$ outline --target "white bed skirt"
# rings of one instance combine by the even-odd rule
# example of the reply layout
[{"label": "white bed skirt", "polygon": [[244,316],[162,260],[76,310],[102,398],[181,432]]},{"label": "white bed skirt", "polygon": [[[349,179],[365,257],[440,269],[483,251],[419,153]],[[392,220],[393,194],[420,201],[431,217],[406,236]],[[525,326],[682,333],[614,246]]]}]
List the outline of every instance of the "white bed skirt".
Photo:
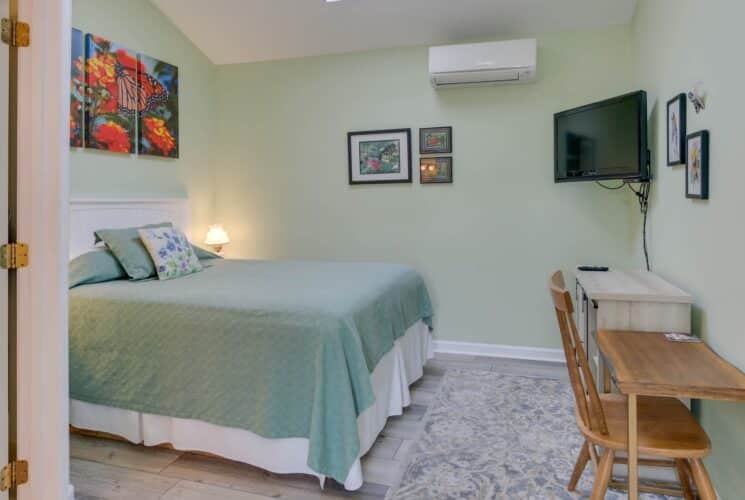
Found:
[{"label": "white bed skirt", "polygon": [[[177,450],[206,452],[237,461],[244,462],[275,473],[298,473],[314,475],[324,484],[325,477],[310,469],[307,464],[309,440],[305,438],[268,439],[243,429],[219,426],[201,421],[149,414],[88,403],[71,399],[70,410],[70,424],[76,428],[108,433],[123,437],[131,442],[151,446],[169,443]],[[406,334],[395,342],[394,348],[381,359],[371,375],[376,402],[360,415],[357,420],[361,451],[360,457],[367,453],[384,427],[388,417],[402,414],[404,408],[411,404],[409,385],[421,378],[426,361],[432,357],[433,347],[429,328],[421,320],[407,330]],[[364,484],[361,463],[358,457],[349,472],[343,486],[348,490],[357,490]]]}]

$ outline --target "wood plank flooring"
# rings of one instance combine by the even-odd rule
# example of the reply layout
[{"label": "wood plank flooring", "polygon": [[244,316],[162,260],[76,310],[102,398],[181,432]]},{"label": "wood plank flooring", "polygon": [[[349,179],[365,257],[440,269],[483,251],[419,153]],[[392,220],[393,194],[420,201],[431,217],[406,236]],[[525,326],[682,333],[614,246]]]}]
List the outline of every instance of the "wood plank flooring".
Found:
[{"label": "wood plank flooring", "polygon": [[414,441],[422,427],[427,408],[433,400],[443,375],[448,368],[486,370],[519,375],[568,379],[564,364],[456,355],[438,355],[425,367],[425,376],[411,387],[413,403],[401,417],[391,417],[372,449],[362,460],[365,483],[357,492],[346,492],[341,485],[329,479],[323,491],[314,477],[302,475],[278,475],[236,462],[159,448],[152,448],[71,434],[71,476],[77,500],[265,500],[269,498],[288,500],[319,500],[339,498],[351,498],[357,500],[379,500],[385,497],[389,487],[397,482],[405,467]]}]

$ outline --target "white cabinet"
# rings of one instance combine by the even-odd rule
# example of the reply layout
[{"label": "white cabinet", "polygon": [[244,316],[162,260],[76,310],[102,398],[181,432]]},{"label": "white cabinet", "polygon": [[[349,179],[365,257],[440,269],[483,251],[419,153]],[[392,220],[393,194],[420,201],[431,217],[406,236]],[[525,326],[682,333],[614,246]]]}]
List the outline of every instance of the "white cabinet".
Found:
[{"label": "white cabinet", "polygon": [[610,270],[606,272],[576,271],[576,319],[581,338],[586,349],[590,367],[600,391],[609,392],[612,387],[612,381],[604,377],[606,373],[604,359],[597,345],[597,330],[601,329],[691,333],[691,295],[669,283],[651,272]]}]

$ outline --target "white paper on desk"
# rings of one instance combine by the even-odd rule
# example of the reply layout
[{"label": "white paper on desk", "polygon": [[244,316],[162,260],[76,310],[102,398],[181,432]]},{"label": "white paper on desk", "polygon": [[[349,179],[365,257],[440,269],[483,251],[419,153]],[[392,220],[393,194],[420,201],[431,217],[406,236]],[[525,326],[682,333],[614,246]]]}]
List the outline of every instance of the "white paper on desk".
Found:
[{"label": "white paper on desk", "polygon": [[676,333],[672,332],[670,333],[666,333],[665,336],[669,341],[676,342],[690,342],[695,343],[702,342],[699,338],[694,336],[682,333]]}]

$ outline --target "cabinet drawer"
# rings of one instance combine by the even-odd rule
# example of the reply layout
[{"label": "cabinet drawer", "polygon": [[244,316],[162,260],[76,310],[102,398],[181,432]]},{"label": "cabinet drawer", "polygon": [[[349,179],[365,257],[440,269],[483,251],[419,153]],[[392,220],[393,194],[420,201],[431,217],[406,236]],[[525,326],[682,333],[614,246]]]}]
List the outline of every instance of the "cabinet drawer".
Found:
[{"label": "cabinet drawer", "polygon": [[690,321],[691,309],[689,304],[649,302],[603,301],[598,304],[597,317],[597,327],[601,329],[647,331],[654,332],[664,331],[662,332],[672,331],[684,333],[690,333]]}]

